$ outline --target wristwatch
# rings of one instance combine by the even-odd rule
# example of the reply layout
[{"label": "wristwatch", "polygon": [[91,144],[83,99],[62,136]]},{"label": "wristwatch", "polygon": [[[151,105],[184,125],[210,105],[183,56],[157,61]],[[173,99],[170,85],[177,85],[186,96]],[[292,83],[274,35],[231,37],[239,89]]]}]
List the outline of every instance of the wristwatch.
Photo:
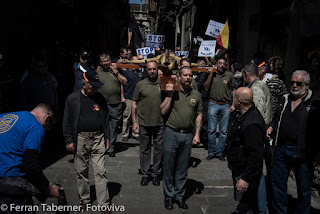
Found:
[{"label": "wristwatch", "polygon": [[112,73],[116,76],[114,77],[118,77],[119,73],[120,72],[114,72]]}]

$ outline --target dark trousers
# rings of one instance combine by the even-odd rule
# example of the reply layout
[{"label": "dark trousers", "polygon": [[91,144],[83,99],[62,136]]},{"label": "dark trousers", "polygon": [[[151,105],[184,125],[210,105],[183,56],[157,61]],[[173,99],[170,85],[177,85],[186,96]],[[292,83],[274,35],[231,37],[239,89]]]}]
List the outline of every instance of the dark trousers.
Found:
[{"label": "dark trousers", "polygon": [[147,127],[143,126],[139,126],[139,130],[140,150],[140,161],[141,169],[143,176],[149,176],[149,171],[151,163],[151,142],[153,139],[153,163],[151,171],[151,175],[152,177],[161,175],[162,170],[162,166],[163,134],[163,126]]},{"label": "dark trousers", "polygon": [[[21,208],[23,206],[27,206],[28,204],[26,203],[24,199],[19,199],[8,197],[0,196],[0,205],[1,209],[0,210],[0,214],[30,214],[33,212],[31,211],[26,210],[20,211],[23,209],[19,210],[19,208]],[[17,209],[13,208],[14,209],[10,209],[10,207],[13,203],[15,205],[12,207],[17,207]],[[37,211],[35,207],[33,210],[33,211]],[[29,207],[34,206],[31,204],[30,205],[31,206]]]},{"label": "dark trousers", "polygon": [[176,132],[166,126],[164,133],[163,158],[163,188],[164,194],[166,198],[172,198],[176,200],[181,200],[185,193],[185,186],[187,179],[187,173],[189,161],[192,145],[192,141],[193,133],[182,133]]},{"label": "dark trousers", "polygon": [[272,178],[271,178],[273,189],[273,201],[272,201],[275,214],[276,213],[286,213],[288,208],[287,183],[288,179],[291,169],[293,169],[295,173],[296,183],[298,195],[297,204],[297,213],[310,213],[311,201],[311,191],[313,179],[313,175],[314,169],[311,163],[309,163],[304,160],[295,158],[296,150],[296,146],[282,145],[278,145],[276,149],[274,156],[273,166],[272,171]]},{"label": "dark trousers", "polygon": [[252,182],[251,181],[248,188],[246,192],[239,192],[237,191],[235,186],[237,182],[241,179],[241,176],[245,169],[240,167],[234,167],[233,165],[232,170],[232,176],[234,184],[234,195],[236,203],[236,209],[237,213],[242,214],[246,214],[250,210],[253,214],[258,213],[258,201],[257,196],[258,192],[258,188],[261,176],[256,177]]},{"label": "dark trousers", "polygon": [[108,125],[109,131],[108,129],[109,134],[110,146],[108,151],[110,152],[114,152],[116,140],[117,138],[117,128],[122,115],[122,103],[118,103],[120,104],[108,104]]},{"label": "dark trousers", "polygon": [[266,186],[267,200],[267,204],[269,211],[269,213],[273,213],[272,200],[272,188],[271,177],[272,169],[273,159],[275,148],[275,147],[270,145],[269,142],[267,142],[265,148],[265,156],[266,174],[265,180]]}]

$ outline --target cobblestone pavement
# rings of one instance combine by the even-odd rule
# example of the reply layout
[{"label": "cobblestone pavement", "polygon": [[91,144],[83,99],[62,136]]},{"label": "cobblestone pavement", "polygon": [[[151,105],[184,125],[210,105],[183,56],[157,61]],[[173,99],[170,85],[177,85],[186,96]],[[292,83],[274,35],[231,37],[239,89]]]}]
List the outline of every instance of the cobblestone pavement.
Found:
[{"label": "cobblestone pavement", "polygon": [[[131,139],[124,143],[120,141],[119,135],[116,150],[116,157],[111,158],[106,154],[106,167],[108,182],[109,193],[114,204],[113,213],[141,213],[146,214],[153,213],[157,214],[166,213],[200,213],[204,214],[217,213],[230,213],[234,210],[233,189],[230,170],[227,167],[227,162],[216,159],[206,161],[207,151],[203,146],[193,147],[189,165],[186,195],[186,202],[189,206],[188,210],[180,209],[175,203],[173,210],[169,211],[164,208],[164,199],[162,187],[162,180],[160,186],[153,186],[151,182],[146,186],[140,186],[141,175],[139,173],[139,146],[138,141]],[[78,195],[77,191],[75,170],[73,162],[73,155],[67,154],[51,164],[44,170],[46,176],[53,182],[61,184],[64,188],[69,205],[79,205]],[[92,204],[96,204],[92,166],[89,173],[90,175],[91,195],[94,200]],[[320,210],[319,199],[313,199],[312,204],[314,208],[312,213],[316,213]],[[294,182],[289,182],[289,192],[296,198]],[[57,199],[50,199],[45,203],[49,204],[53,203],[56,204]],[[83,213],[98,213],[91,210]],[[45,213],[41,211],[37,213]]]}]

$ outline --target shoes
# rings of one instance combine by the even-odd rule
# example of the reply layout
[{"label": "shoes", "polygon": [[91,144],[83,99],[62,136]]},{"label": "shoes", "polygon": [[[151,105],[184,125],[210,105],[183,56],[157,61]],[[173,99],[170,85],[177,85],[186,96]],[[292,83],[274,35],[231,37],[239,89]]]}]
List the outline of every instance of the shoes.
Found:
[{"label": "shoes", "polygon": [[205,159],[207,160],[211,160],[217,156],[214,155],[210,155]]},{"label": "shoes", "polygon": [[86,203],[82,201],[81,200],[80,207],[81,212],[83,212],[87,210],[87,203]]},{"label": "shoes", "polygon": [[115,152],[109,152],[109,157],[115,157]]},{"label": "shoes", "polygon": [[221,156],[220,156],[217,158],[221,161],[225,161],[226,160],[225,157]]},{"label": "shoes", "polygon": [[138,142],[139,140],[139,136],[135,136],[137,137],[133,136],[133,139],[137,140]]},{"label": "shoes", "polygon": [[166,198],[164,202],[165,202],[165,208],[168,210],[172,210],[173,209],[173,205],[172,200],[171,198]]},{"label": "shoes", "polygon": [[156,177],[153,177],[152,184],[155,186],[159,186],[160,185],[160,181],[158,176],[154,176]]},{"label": "shoes", "polygon": [[150,178],[148,177],[142,177],[141,182],[141,184],[140,182],[141,186],[147,186],[150,180]]},{"label": "shoes", "polygon": [[188,206],[183,199],[179,199],[181,200],[177,200],[175,201],[180,208],[184,209],[188,209]]}]

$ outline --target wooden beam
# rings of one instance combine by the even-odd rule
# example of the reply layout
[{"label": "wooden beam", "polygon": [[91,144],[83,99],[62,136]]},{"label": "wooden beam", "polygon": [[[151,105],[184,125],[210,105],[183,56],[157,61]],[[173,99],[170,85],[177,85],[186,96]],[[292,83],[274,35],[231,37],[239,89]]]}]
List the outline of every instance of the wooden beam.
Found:
[{"label": "wooden beam", "polygon": [[[126,68],[141,69],[145,69],[145,67],[143,65],[131,64],[115,63],[117,64],[117,68]],[[193,67],[191,68],[193,72],[198,72],[196,71],[203,72],[208,72],[209,67]],[[214,67],[214,72],[216,72],[216,70]],[[161,65],[160,68],[161,70]]]}]

